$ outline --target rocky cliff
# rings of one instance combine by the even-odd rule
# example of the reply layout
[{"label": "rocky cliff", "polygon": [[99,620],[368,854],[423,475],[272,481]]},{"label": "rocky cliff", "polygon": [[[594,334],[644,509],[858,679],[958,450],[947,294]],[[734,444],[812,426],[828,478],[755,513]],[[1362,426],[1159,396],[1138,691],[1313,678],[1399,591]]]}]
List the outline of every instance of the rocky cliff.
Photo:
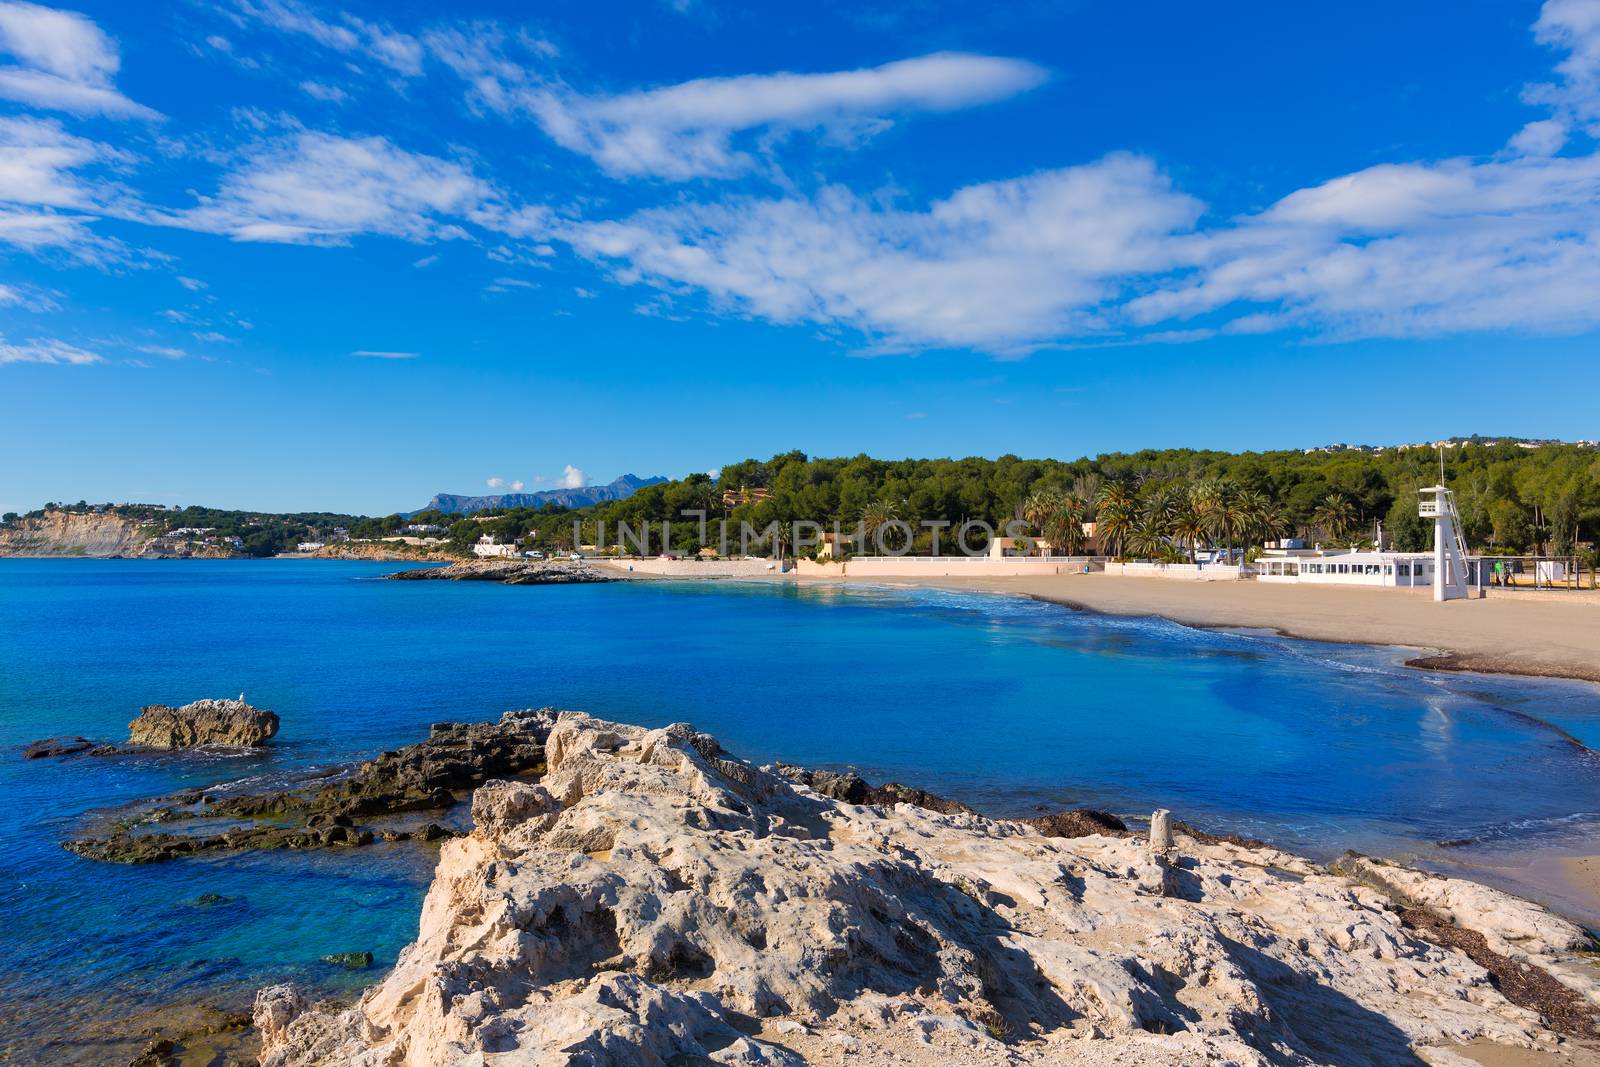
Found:
[{"label": "rocky cliff", "polygon": [[1592,1037],[1597,979],[1575,953],[1583,933],[1534,906],[1476,885],[1359,863],[1340,876],[1289,854],[1161,830],[1154,841],[1116,833],[1059,839],[1022,824],[901,804],[853,805],[726,756],[713,740],[682,725],[652,731],[565,712],[544,742],[548,772],[541,783],[490,781],[474,794],[472,835],[445,845],[418,932],[389,977],[349,1009],[310,1006],[292,986],[262,990],[254,1013],[268,1067],[470,1064],[575,1065],[878,1063],[1047,1064],[1466,1064],[1448,1046],[1478,1038],[1522,1048],[1555,1044],[1558,1031]]},{"label": "rocky cliff", "polygon": [[57,557],[61,556],[146,558],[227,557],[232,554],[226,547],[160,537],[157,525],[112,513],[49,511],[42,515],[17,520],[0,528],[0,557]]}]

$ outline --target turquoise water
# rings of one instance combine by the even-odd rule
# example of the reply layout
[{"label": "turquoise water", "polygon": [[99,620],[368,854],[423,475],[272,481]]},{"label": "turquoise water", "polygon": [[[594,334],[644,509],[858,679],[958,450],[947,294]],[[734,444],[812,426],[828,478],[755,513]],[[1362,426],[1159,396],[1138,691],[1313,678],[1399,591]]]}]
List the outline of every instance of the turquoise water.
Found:
[{"label": "turquoise water", "polygon": [[[336,990],[373,981],[319,964],[323,954],[370,948],[386,966],[412,934],[434,855],[408,843],[353,852],[219,857],[134,868],[91,863],[58,847],[91,810],[246,774],[272,779],[419,739],[436,719],[490,719],[506,708],[556,704],[650,725],[689,719],[747,758],[856,767],[958,797],[991,814],[1029,814],[1038,806],[1094,805],[1133,815],[1165,805],[1195,823],[1252,834],[1324,857],[1347,848],[1409,856],[1444,838],[1526,842],[1590,836],[1600,824],[1600,731],[1600,689],[1585,684],[1428,674],[1399,667],[1393,651],[1197,631],[1156,620],[1109,619],[1018,599],[885,589],[793,588],[752,583],[638,583],[553,587],[374,581],[394,565],[300,561],[0,561],[0,788],[9,822],[0,904],[0,1057],[157,998],[237,995],[285,977]],[[283,716],[283,729],[267,754],[21,761],[17,749],[32,739],[66,733],[119,741],[140,705],[240,693]]]}]

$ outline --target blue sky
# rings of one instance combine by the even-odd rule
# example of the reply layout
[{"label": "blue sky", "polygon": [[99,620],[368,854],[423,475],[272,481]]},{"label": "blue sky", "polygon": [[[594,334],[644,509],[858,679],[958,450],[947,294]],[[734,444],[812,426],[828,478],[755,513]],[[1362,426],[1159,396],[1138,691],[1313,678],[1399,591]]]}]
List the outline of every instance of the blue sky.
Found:
[{"label": "blue sky", "polygon": [[621,4],[318,4],[276,0],[46,6],[0,0],[0,510],[82,498],[382,512],[418,506],[432,493],[688,472],[796,447],[813,454],[1070,456],[1159,446],[1262,448],[1414,440],[1471,432],[1600,437],[1592,396],[1600,303],[1600,0],[1327,5],[949,4],[733,5],[710,0]]}]

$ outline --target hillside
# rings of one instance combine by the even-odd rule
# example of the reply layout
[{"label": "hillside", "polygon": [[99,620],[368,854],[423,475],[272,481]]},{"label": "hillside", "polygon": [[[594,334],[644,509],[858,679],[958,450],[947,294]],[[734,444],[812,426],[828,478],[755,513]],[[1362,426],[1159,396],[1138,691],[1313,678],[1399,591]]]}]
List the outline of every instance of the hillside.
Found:
[{"label": "hillside", "polygon": [[554,507],[569,509],[588,507],[601,503],[625,499],[641,488],[666,482],[662,476],[642,478],[629,474],[625,474],[608,484],[575,488],[545,490],[528,493],[514,493],[478,496],[444,493],[436,494],[420,512],[436,511],[446,515],[467,514],[487,510]]}]

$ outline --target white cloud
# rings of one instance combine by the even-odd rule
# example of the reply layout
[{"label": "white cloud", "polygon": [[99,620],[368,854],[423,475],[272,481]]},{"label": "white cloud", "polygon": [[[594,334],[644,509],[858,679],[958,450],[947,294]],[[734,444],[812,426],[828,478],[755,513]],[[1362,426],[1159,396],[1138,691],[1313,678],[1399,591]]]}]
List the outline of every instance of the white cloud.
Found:
[{"label": "white cloud", "polygon": [[192,292],[202,290],[207,288],[207,284],[200,280],[183,276],[178,276],[176,280],[184,288]]},{"label": "white cloud", "polygon": [[709,478],[714,481],[719,479],[721,476],[721,467],[713,467],[705,472]]},{"label": "white cloud", "polygon": [[31,252],[56,251],[81,262],[105,264],[126,258],[126,249],[118,241],[97,235],[91,228],[107,199],[117,192],[116,186],[81,175],[80,170],[124,161],[124,154],[108,146],[66,133],[56,121],[26,117],[0,117],[0,242]]},{"label": "white cloud", "polygon": [[1531,102],[1551,106],[1559,120],[1584,126],[1592,137],[1600,132],[1600,6],[1592,0],[1546,0],[1533,27],[1536,41],[1568,54],[1555,68],[1561,83],[1530,86],[1523,96]]},{"label": "white cloud", "polygon": [[326,48],[359,59],[371,59],[396,74],[412,78],[422,72],[423,48],[416,38],[345,12],[340,12],[332,20],[323,18],[296,0],[239,0],[237,6],[241,13],[281,32],[305,36]]},{"label": "white cloud", "polygon": [[20,117],[0,117],[0,201],[63,208],[85,208],[94,200],[88,186],[71,171],[105,158],[108,152],[103,145],[66,133],[55,121]]},{"label": "white cloud", "polygon": [[139,346],[137,350],[143,353],[159,356],[171,360],[177,360],[185,358],[187,354],[183,349],[169,346],[153,345]]},{"label": "white cloud", "polygon": [[311,80],[304,80],[299,83],[300,90],[314,99],[332,103],[342,103],[348,99],[348,93],[339,87]]},{"label": "white cloud", "polygon": [[31,363],[66,365],[85,365],[105,362],[101,356],[65,342],[51,339],[34,339],[21,344],[10,344],[0,337],[0,364]]},{"label": "white cloud", "polygon": [[587,484],[585,473],[581,469],[569,464],[564,466],[562,475],[558,483],[561,488],[581,488]]},{"label": "white cloud", "polygon": [[1508,147],[1516,154],[1544,156],[1552,155],[1561,150],[1568,138],[1568,131],[1565,123],[1555,119],[1543,119],[1527,123],[1508,143]]},{"label": "white cloud", "polygon": [[687,285],[703,289],[717,305],[783,323],[809,322],[848,326],[890,346],[965,346],[1000,351],[1103,328],[1101,305],[1119,295],[1127,276],[1167,271],[1180,263],[1175,235],[1186,232],[1202,210],[1198,202],[1176,191],[1148,159],[1119,153],[1088,165],[1044,172],[1022,179],[969,186],[921,211],[886,207],[835,186],[810,199],[732,200],[714,205],[682,205],[645,211],[617,222],[572,225],[563,235],[584,255],[615,264],[619,279],[672,288]]},{"label": "white cloud", "polygon": [[667,87],[612,96],[586,96],[561,89],[506,86],[501,79],[481,72],[473,84],[481,99],[500,110],[529,110],[554,141],[594,159],[606,172],[618,176],[650,175],[673,180],[740,173],[754,165],[753,157],[733,144],[735,133],[762,128],[783,130],[823,128],[840,137],[855,137],[886,125],[889,116],[914,111],[948,111],[1000,100],[1036,87],[1047,77],[1043,68],[1021,60],[955,53],[938,53],[870,68],[819,74],[784,73],[701,79]]},{"label": "white cloud", "polygon": [[520,480],[515,480],[510,483],[509,488],[515,492],[521,492],[525,487],[525,483]]},{"label": "white cloud", "polygon": [[495,489],[501,488],[505,484],[503,479],[499,477],[491,477],[486,479],[486,484],[488,488]]},{"label": "white cloud", "polygon": [[419,358],[420,353],[404,351],[367,350],[356,350],[351,353],[352,356],[363,358],[373,358],[387,360],[409,360]]},{"label": "white cloud", "polygon": [[283,143],[259,147],[240,168],[225,177],[215,197],[204,198],[196,209],[166,217],[173,224],[227,235],[242,241],[339,245],[360,234],[379,234],[417,241],[458,237],[464,233],[454,219],[459,217],[486,218],[493,209],[491,188],[459,163],[402,150],[382,137],[344,138],[322,133],[302,132]]},{"label": "white cloud", "polygon": [[123,96],[112,83],[121,63],[116,44],[91,20],[79,14],[15,0],[0,0],[0,52],[12,56],[16,62],[0,66],[0,96],[34,106],[78,114],[102,114],[115,117],[159,118],[158,113]]},{"label": "white cloud", "polygon": [[1291,192],[1265,210],[1198,228],[1204,205],[1173,189],[1149,159],[1119,153],[1092,164],[968,187],[918,210],[832,186],[815,195],[676,203],[616,220],[559,224],[555,233],[588,258],[611,265],[617,281],[651,285],[676,298],[698,289],[716,309],[784,323],[812,323],[858,331],[882,349],[956,345],[1009,355],[1067,342],[1190,342],[1221,335],[1301,329],[1323,338],[1430,336],[1484,330],[1576,331],[1600,324],[1600,153],[1560,155],[1572,135],[1600,135],[1600,3],[1548,0],[1535,30],[1540,40],[1566,49],[1559,86],[1535,87],[1528,98],[1550,104],[1555,115],[1525,124],[1497,156],[1381,164]]},{"label": "white cloud", "polygon": [[438,262],[440,258],[438,254],[433,254],[416,259],[412,264],[413,268],[422,269],[429,267]]}]

